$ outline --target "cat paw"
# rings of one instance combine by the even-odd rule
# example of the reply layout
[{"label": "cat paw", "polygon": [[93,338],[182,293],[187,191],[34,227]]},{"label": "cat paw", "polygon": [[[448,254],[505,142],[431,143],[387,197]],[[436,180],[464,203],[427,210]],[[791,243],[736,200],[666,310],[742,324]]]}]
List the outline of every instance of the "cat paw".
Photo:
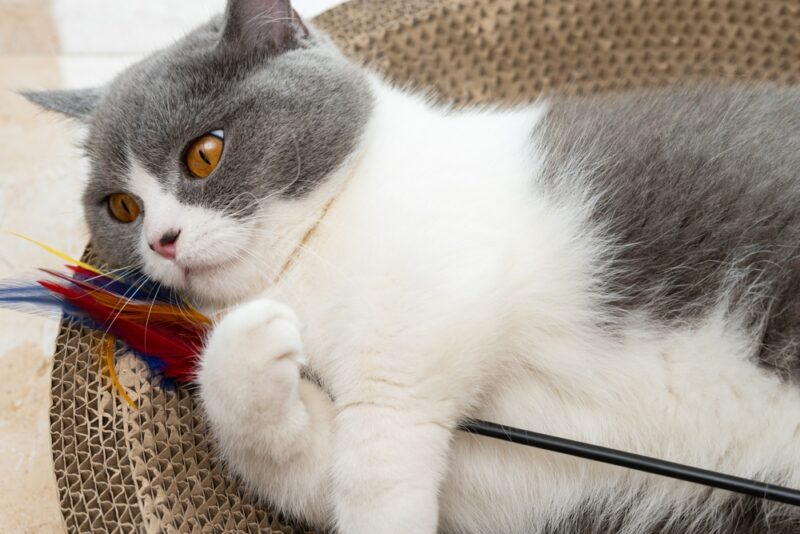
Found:
[{"label": "cat paw", "polygon": [[258,417],[261,424],[278,423],[288,404],[297,399],[297,390],[300,378],[300,367],[306,363],[304,355],[299,320],[289,307],[268,299],[258,299],[237,307],[223,318],[213,329],[203,353],[198,378],[202,398],[207,411],[213,420],[227,419],[232,422],[238,415],[249,418]]}]

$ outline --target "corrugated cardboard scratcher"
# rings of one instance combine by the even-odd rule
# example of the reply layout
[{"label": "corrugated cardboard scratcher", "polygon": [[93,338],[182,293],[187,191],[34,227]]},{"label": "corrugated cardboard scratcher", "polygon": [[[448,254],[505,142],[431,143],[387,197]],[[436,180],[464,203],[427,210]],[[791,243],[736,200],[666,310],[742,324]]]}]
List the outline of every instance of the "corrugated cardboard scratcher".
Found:
[{"label": "corrugated cardboard scratcher", "polygon": [[[348,54],[384,73],[399,84],[418,87],[458,105],[486,102],[512,103],[530,100],[546,92],[592,93],[700,79],[768,80],[778,83],[797,83],[800,78],[800,2],[791,0],[353,0],[317,17],[315,25],[329,32]],[[58,337],[52,376],[51,436],[62,511],[70,532],[306,532],[301,526],[288,524],[226,475],[189,388],[162,388],[150,379],[146,366],[131,355],[118,354],[116,367],[121,381],[140,406],[135,411],[117,397],[99,359],[99,336],[65,321]]]}]

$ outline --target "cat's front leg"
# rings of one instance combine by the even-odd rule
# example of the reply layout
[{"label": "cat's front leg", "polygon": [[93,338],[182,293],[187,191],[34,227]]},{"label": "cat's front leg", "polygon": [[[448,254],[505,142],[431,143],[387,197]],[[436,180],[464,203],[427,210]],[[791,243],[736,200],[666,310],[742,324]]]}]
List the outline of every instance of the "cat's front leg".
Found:
[{"label": "cat's front leg", "polygon": [[240,306],[227,315],[215,326],[205,349],[198,377],[201,397],[210,426],[227,464],[261,495],[285,512],[320,527],[330,524],[333,514],[329,499],[332,407],[329,398],[315,385],[301,378],[300,367],[305,361],[297,317],[288,307],[270,300],[260,299]]},{"label": "cat's front leg", "polygon": [[375,386],[383,392],[379,395],[337,403],[339,409],[335,423],[335,494],[336,516],[340,531],[347,534],[395,533],[436,534],[438,522],[438,492],[447,468],[447,457],[452,431],[445,422],[448,418],[435,402],[415,398],[413,388],[398,387],[382,381]]}]

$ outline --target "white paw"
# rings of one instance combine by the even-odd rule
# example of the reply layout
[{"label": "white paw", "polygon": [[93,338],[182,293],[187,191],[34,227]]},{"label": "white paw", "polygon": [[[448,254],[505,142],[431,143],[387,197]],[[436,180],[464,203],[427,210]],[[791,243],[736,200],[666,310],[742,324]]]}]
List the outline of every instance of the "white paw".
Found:
[{"label": "white paw", "polygon": [[299,321],[291,309],[284,305],[267,299],[258,299],[236,308],[225,316],[213,329],[204,351],[198,376],[201,395],[210,418],[222,424],[231,423],[239,416],[260,418],[262,423],[278,423],[288,404],[297,401],[297,389],[300,378],[300,366],[305,364]]}]

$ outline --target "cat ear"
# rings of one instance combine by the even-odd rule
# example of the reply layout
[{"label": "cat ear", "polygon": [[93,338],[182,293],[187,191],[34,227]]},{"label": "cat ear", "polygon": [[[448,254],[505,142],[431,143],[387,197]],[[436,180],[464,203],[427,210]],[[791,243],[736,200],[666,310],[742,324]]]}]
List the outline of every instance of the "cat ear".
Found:
[{"label": "cat ear", "polygon": [[69,117],[77,119],[84,122],[89,119],[101,97],[101,89],[93,88],[70,90],[25,91],[20,94],[33,103],[44,109],[61,113]]},{"label": "cat ear", "polygon": [[229,0],[227,8],[225,26],[223,37],[225,42],[250,49],[267,49],[278,52],[284,51],[294,47],[298,40],[298,35],[307,36],[308,30],[295,10],[291,6],[290,0]]}]

